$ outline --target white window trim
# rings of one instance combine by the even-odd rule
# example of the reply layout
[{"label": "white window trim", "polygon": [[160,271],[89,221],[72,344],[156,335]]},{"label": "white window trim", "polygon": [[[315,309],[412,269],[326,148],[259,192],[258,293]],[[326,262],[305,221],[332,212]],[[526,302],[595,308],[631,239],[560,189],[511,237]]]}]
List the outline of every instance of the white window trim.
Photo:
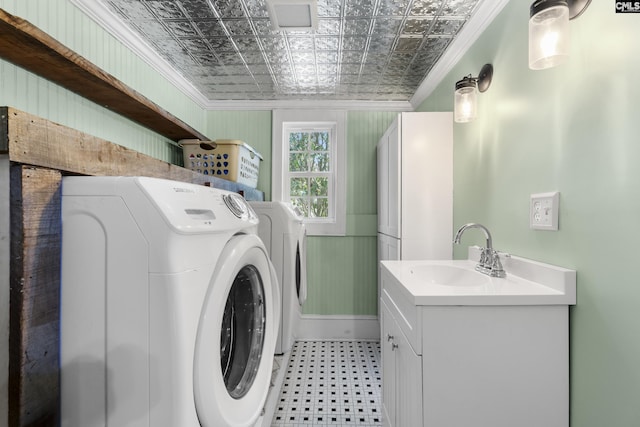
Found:
[{"label": "white window trim", "polygon": [[272,134],[272,200],[284,201],[285,185],[283,177],[286,170],[284,160],[287,154],[284,141],[283,128],[285,123],[296,122],[336,122],[336,157],[337,155],[335,182],[335,216],[332,222],[327,221],[319,222],[313,220],[305,221],[308,235],[323,235],[344,236],[346,232],[346,129],[346,111],[340,110],[297,110],[279,109],[273,111]]}]

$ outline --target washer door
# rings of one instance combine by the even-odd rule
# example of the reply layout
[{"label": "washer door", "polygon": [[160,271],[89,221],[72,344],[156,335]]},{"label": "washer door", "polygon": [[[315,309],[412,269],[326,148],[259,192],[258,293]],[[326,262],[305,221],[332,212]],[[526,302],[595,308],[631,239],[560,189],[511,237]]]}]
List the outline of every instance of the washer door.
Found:
[{"label": "washer door", "polygon": [[295,268],[296,289],[299,303],[301,307],[307,299],[307,267],[306,244],[306,240],[307,236],[306,232],[306,228],[304,224],[302,224],[297,241]]},{"label": "washer door", "polygon": [[256,235],[239,235],[232,238],[225,247],[218,261],[205,298],[198,328],[194,360],[194,396],[198,417],[203,427],[236,427],[252,425],[261,413],[269,389],[278,322],[271,264],[261,241]]}]

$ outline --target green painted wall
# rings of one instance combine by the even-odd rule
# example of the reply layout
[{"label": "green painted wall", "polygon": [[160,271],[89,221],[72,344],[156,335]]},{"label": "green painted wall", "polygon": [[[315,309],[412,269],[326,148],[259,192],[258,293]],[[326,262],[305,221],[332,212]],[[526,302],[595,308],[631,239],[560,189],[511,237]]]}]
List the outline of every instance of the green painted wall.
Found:
[{"label": "green painted wall", "polygon": [[[0,7],[9,13],[27,20],[85,58],[92,62],[195,128],[202,131],[205,126],[205,115],[203,110],[139,58],[101,28],[67,0],[0,0]],[[7,105],[82,131],[172,163],[182,164],[182,150],[173,142],[81,97],[6,61],[0,59],[0,105]]]},{"label": "green painted wall", "polygon": [[[424,111],[451,110],[454,82],[469,73],[476,74],[484,63],[492,62],[496,70],[491,88],[480,96],[479,119],[473,123],[454,125],[454,226],[475,220],[489,227],[498,249],[534,259],[576,269],[578,280],[578,303],[570,312],[571,356],[571,426],[576,427],[627,427],[640,425],[640,316],[640,285],[637,269],[640,209],[640,139],[638,135],[638,100],[640,96],[640,14],[616,15],[613,1],[593,1],[583,16],[571,22],[572,54],[568,62],[554,69],[539,71],[529,71],[527,61],[527,25],[529,1],[512,1],[486,31],[432,95],[419,109]],[[560,230],[556,232],[533,231],[528,228],[529,194],[560,190]],[[464,257],[464,248],[455,250],[456,257]],[[474,239],[467,235],[464,243],[472,244]]]}]

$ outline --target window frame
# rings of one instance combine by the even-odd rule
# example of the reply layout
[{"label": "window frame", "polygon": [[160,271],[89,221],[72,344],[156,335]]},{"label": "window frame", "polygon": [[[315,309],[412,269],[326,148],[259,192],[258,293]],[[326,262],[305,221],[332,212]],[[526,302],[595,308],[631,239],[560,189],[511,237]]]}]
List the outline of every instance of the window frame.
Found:
[{"label": "window frame", "polygon": [[332,168],[330,182],[330,211],[330,218],[304,218],[308,235],[322,235],[345,236],[346,229],[346,111],[338,110],[273,110],[272,139],[272,200],[290,201],[289,184],[290,175],[288,163],[289,153],[288,129],[310,128],[319,126],[326,129],[327,125],[332,126],[334,139],[330,145],[330,152]]}]

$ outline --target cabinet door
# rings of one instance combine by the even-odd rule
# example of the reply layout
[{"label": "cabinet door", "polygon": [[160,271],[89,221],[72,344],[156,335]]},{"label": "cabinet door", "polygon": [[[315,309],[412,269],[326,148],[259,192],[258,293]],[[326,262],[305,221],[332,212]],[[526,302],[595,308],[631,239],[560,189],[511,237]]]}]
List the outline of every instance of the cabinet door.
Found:
[{"label": "cabinet door", "polygon": [[399,214],[400,204],[400,144],[398,127],[400,123],[396,119],[378,143],[377,152],[378,200],[378,231],[387,235],[400,238],[400,218]]},{"label": "cabinet door", "polygon": [[395,411],[397,427],[423,426],[422,415],[422,383],[423,379],[421,357],[416,354],[404,334],[399,329],[393,339],[398,347],[394,348],[396,368],[396,381],[395,385],[396,399],[396,406]]},{"label": "cabinet door", "polygon": [[400,177],[401,171],[401,143],[399,126],[401,126],[399,120],[395,120],[388,131],[388,221],[387,219],[389,232],[385,234],[399,238],[401,237],[401,218],[400,214],[401,208],[401,181]]},{"label": "cabinet door", "polygon": [[416,355],[409,342],[395,321],[388,306],[381,300],[381,311],[382,385],[382,403],[383,427],[422,427],[422,366],[421,357]]},{"label": "cabinet door", "polygon": [[401,154],[399,162],[402,166],[401,175],[402,192],[401,203],[401,219],[402,259],[408,260],[429,259],[452,259],[453,201],[453,151],[452,120],[449,112],[401,113]]},{"label": "cabinet door", "polygon": [[388,134],[385,133],[378,144],[377,149],[377,197],[378,219],[378,231],[382,233],[388,234],[388,208],[389,186],[389,175],[388,163],[389,153]]},{"label": "cabinet door", "polygon": [[380,300],[381,336],[382,377],[382,404],[383,426],[390,427],[398,425],[395,421],[396,417],[396,361],[395,352],[393,347],[395,334],[395,322],[389,310],[384,301]]},{"label": "cabinet door", "polygon": [[378,236],[378,282],[378,301],[380,301],[382,285],[381,278],[381,266],[380,261],[391,260],[400,260],[400,255],[399,240],[395,238],[379,233]]}]

